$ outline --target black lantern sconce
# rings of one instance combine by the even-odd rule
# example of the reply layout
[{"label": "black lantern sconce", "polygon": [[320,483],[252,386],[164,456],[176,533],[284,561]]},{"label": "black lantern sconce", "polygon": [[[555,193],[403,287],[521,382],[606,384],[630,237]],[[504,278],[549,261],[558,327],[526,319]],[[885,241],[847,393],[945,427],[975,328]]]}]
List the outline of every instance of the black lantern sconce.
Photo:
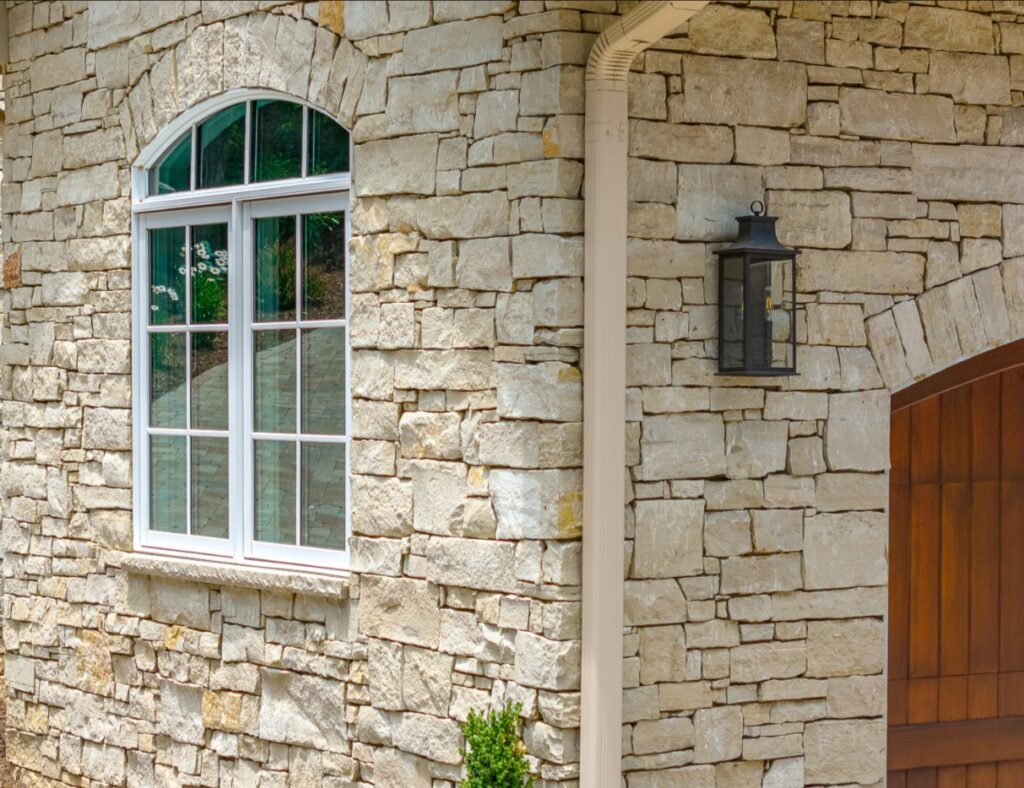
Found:
[{"label": "black lantern sconce", "polygon": [[777,238],[775,227],[777,218],[765,215],[765,204],[757,199],[750,206],[752,215],[737,218],[739,229],[736,241],[729,246],[716,252],[719,260],[719,373],[731,375],[772,376],[796,374],[795,285],[795,263],[797,250],[782,245]]}]

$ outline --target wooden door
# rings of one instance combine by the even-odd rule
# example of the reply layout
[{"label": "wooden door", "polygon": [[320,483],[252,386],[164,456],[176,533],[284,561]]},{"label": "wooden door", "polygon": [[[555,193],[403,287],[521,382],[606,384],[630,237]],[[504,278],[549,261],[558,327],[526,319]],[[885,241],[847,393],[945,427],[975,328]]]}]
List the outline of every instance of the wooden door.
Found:
[{"label": "wooden door", "polygon": [[1024,784],[1024,344],[1023,340],[972,359],[894,395],[891,440],[888,757],[889,785],[898,788],[1021,788]]}]

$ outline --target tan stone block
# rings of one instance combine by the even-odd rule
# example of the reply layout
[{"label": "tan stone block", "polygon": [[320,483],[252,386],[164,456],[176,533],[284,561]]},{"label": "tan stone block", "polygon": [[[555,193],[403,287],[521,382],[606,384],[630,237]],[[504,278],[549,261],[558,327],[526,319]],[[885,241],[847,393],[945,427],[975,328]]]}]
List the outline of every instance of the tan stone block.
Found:
[{"label": "tan stone block", "polygon": [[1016,336],[1024,335],[1024,258],[1016,258],[1004,262],[1002,267],[1003,275],[1003,284],[1006,302],[1006,306],[1011,326],[1011,332]]},{"label": "tan stone block", "polygon": [[829,716],[842,718],[851,717],[876,717],[884,714],[886,702],[886,684],[884,676],[854,676],[843,678],[830,678],[827,683],[827,703]]},{"label": "tan stone block", "polygon": [[923,255],[908,253],[829,251],[808,250],[802,253],[797,268],[797,290],[804,292],[814,292],[824,290],[843,292],[907,294],[921,293],[923,287],[925,259]]},{"label": "tan stone block", "polygon": [[853,88],[843,88],[840,92],[840,115],[842,132],[876,138],[931,142],[956,142],[956,135],[952,117],[952,102],[948,99],[936,96],[897,94]]},{"label": "tan stone block", "polygon": [[676,500],[650,500],[635,503],[635,532],[632,576],[640,578],[674,577],[699,574],[703,571],[702,535],[704,516],[704,501]]},{"label": "tan stone block", "polygon": [[964,354],[971,355],[979,351],[986,346],[986,341],[979,307],[971,278],[966,277],[950,283],[943,288],[948,291],[953,320],[955,324],[960,346]]},{"label": "tan stone block", "polygon": [[788,426],[783,422],[746,421],[735,423],[731,423],[726,426],[726,442],[725,447],[726,471],[730,478],[759,478],[775,471],[784,470],[785,466]]},{"label": "tan stone block", "polygon": [[752,195],[762,194],[764,190],[764,169],[757,166],[684,164],[679,167],[679,194],[677,208],[678,215],[676,237],[682,240],[720,241],[735,238],[737,231],[735,217],[748,214]]},{"label": "tan stone block", "polygon": [[735,557],[723,559],[721,566],[721,593],[726,594],[747,594],[794,590],[802,587],[801,561],[798,553],[766,556]]},{"label": "tan stone block", "polygon": [[683,784],[689,788],[716,788],[716,774],[714,766],[701,766],[687,766],[679,768],[660,769],[655,771],[637,771],[630,773],[629,778],[631,788],[674,788]]},{"label": "tan stone block", "polygon": [[782,680],[770,680],[762,683],[759,690],[759,696],[761,701],[779,701],[826,697],[828,689],[828,681],[817,679],[795,678]]},{"label": "tan stone block", "polygon": [[799,510],[756,510],[751,513],[752,520],[754,551],[760,553],[768,553],[798,551],[803,547],[804,535],[804,525],[803,512]]},{"label": "tan stone block", "polygon": [[[726,468],[725,445],[725,431],[721,415],[715,414],[703,414],[651,416],[645,419],[641,442],[642,462],[640,470],[641,478],[648,481],[661,479],[705,477],[723,475]],[[690,446],[690,451],[680,453],[679,446]]]},{"label": "tan stone block", "polygon": [[887,392],[872,392],[831,394],[829,400],[829,415],[825,432],[825,445],[826,459],[831,470],[847,470],[870,471],[883,470],[888,467],[889,451],[886,437],[888,433],[889,399]]},{"label": "tan stone block", "polygon": [[834,191],[772,191],[769,196],[773,213],[779,217],[778,230],[779,241],[793,247],[842,248],[848,245],[852,238],[852,221],[849,195],[842,192]]},{"label": "tan stone block", "polygon": [[[666,161],[652,161],[648,159],[630,157],[627,167],[628,187],[627,185],[628,200],[638,202],[654,202],[674,204],[676,200],[677,188],[677,171],[674,165]],[[631,145],[637,144],[636,137],[638,130],[635,126],[630,139]],[[665,156],[657,155],[652,158],[661,159]]]},{"label": "tan stone block", "polygon": [[779,17],[776,21],[777,31],[776,31],[778,54],[780,60],[819,64],[825,63],[825,48],[824,25],[818,21]]},{"label": "tan stone block", "polygon": [[[795,733],[781,736],[761,736],[757,738],[745,739],[743,747],[743,756],[744,760],[763,761],[774,761],[779,759],[803,755],[803,743],[800,734]],[[773,719],[778,707],[773,708]],[[757,785],[761,785],[760,780]],[[760,778],[760,769],[758,774]]]},{"label": "tan stone block", "polygon": [[965,145],[954,148],[929,145],[913,145],[913,172],[915,194],[921,199],[985,202],[1024,202],[1024,164],[1011,148]]},{"label": "tan stone block", "polygon": [[840,132],[840,115],[839,104],[832,102],[813,102],[808,104],[807,113],[807,129],[809,134],[819,136],[838,136]]},{"label": "tan stone block", "polygon": [[928,349],[923,327],[916,304],[912,299],[895,305],[892,312],[906,356],[906,363],[911,373],[915,378],[927,374],[932,367],[931,355]]},{"label": "tan stone block", "polygon": [[741,645],[730,650],[731,663],[730,678],[735,683],[750,683],[764,681],[770,679],[785,679],[802,675],[806,669],[807,659],[803,643],[799,641],[787,642],[770,642]]},{"label": "tan stone block", "polygon": [[371,637],[380,637],[399,642],[436,648],[440,642],[439,611],[436,587],[425,581],[403,578],[389,578],[367,575],[362,580],[361,589],[359,625],[360,632]]},{"label": "tan stone block", "polygon": [[683,627],[678,625],[643,627],[639,629],[640,680],[644,685],[664,682],[677,682],[685,679],[686,655],[687,645]]},{"label": "tan stone block", "polygon": [[627,244],[627,269],[630,276],[662,278],[701,277],[705,275],[706,266],[705,245],[701,243],[681,243],[670,241],[652,241],[630,238]]},{"label": "tan stone block", "polygon": [[690,21],[689,34],[694,52],[721,55],[740,55],[745,57],[774,59],[776,55],[775,37],[768,15],[760,10],[734,8],[729,6],[713,6],[698,14]]},{"label": "tan stone block", "polygon": [[872,784],[880,782],[885,778],[885,760],[879,756],[886,748],[886,729],[884,720],[858,720],[854,721],[822,721],[808,724],[805,729],[804,740],[806,755],[806,780],[811,783],[849,783]]},{"label": "tan stone block", "polygon": [[890,167],[837,167],[826,169],[824,173],[826,187],[862,191],[895,192],[911,192],[913,187],[910,172],[904,168]]},{"label": "tan stone block", "polygon": [[684,120],[689,122],[760,126],[789,127],[801,125],[804,121],[806,112],[806,70],[798,64],[697,56],[683,56],[684,75],[688,89],[685,95]]},{"label": "tan stone block", "polygon": [[906,19],[903,43],[904,47],[987,53],[994,51],[992,19],[986,15],[944,8],[914,6],[909,9]]},{"label": "tan stone block", "polygon": [[925,286],[929,289],[955,279],[961,275],[958,243],[933,241],[928,244]]},{"label": "tan stone block", "polygon": [[826,471],[821,437],[811,436],[791,439],[789,443],[789,460],[788,469],[790,473],[796,476],[810,476]]},{"label": "tan stone block", "polygon": [[686,620],[686,601],[676,580],[665,580],[627,580],[625,594],[625,621],[627,626],[647,626],[680,623]]},{"label": "tan stone block", "polygon": [[733,760],[742,754],[743,712],[738,706],[722,706],[712,708],[698,710],[694,717],[695,734],[694,757],[695,762],[702,763]]},{"label": "tan stone block", "polygon": [[930,54],[929,79],[929,92],[952,96],[957,103],[1006,105],[1010,103],[1010,73],[1007,58],[998,56],[939,52]]},{"label": "tan stone block", "polygon": [[709,707],[713,704],[712,694],[709,683],[705,681],[695,681],[682,683],[667,683],[659,685],[659,706],[662,712],[671,711],[686,711]]},{"label": "tan stone block", "polygon": [[671,123],[659,123],[641,120],[632,123],[630,139],[630,155],[643,158],[693,163],[723,163],[731,161],[733,154],[733,131],[726,126],[700,125],[683,125]]},{"label": "tan stone block", "polygon": [[882,587],[776,594],[772,598],[771,614],[775,621],[800,621],[810,619],[825,619],[848,618],[864,616],[883,616],[887,609],[886,589]]},{"label": "tan stone block", "polygon": [[791,139],[791,163],[831,167],[871,167],[878,166],[880,162],[880,144],[874,141],[846,140],[833,139],[826,137],[798,136]]},{"label": "tan stone block", "polygon": [[959,341],[952,313],[952,305],[949,292],[947,287],[938,287],[923,293],[917,300],[918,307],[928,343],[928,348],[932,361],[936,364],[943,364],[958,359],[961,354]]},{"label": "tan stone block", "polygon": [[864,346],[867,342],[864,324],[864,316],[862,308],[856,304],[829,304],[811,303],[806,306],[807,322],[807,341],[813,344],[844,346]]},{"label": "tan stone block", "polygon": [[805,587],[809,589],[835,588],[876,585],[884,585],[887,576],[886,541],[886,516],[878,513],[850,512],[841,514],[823,514],[807,518],[804,531],[804,567]]},{"label": "tan stone block", "polygon": [[750,513],[744,510],[709,513],[705,518],[704,535],[704,549],[709,556],[726,557],[751,552],[752,548],[750,525]]},{"label": "tan stone block", "polygon": [[976,273],[972,276],[982,321],[985,332],[990,344],[1002,341],[1010,336],[1010,322],[1003,293],[1002,278],[998,268],[993,267]]},{"label": "tan stone block", "polygon": [[646,754],[676,751],[693,747],[695,740],[694,724],[688,717],[672,717],[667,719],[638,721],[632,730],[633,754]]},{"label": "tan stone block", "polygon": [[888,501],[888,490],[886,476],[882,474],[838,473],[826,473],[816,477],[816,500],[819,510],[828,512],[849,510],[884,509]]},{"label": "tan stone block", "polygon": [[779,165],[788,163],[790,156],[790,136],[788,132],[757,127],[739,126],[736,130],[736,159],[737,163],[767,165]]},{"label": "tan stone block", "polygon": [[708,510],[712,511],[732,509],[755,508],[761,507],[764,502],[764,490],[762,480],[732,480],[730,481],[709,481],[705,483],[705,499]]}]

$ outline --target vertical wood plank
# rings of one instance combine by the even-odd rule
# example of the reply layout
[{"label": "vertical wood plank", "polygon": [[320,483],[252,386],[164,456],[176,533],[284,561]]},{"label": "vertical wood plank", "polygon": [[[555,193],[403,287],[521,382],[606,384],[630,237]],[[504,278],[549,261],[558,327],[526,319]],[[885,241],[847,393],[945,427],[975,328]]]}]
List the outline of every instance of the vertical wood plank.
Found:
[{"label": "vertical wood plank", "polygon": [[934,723],[938,721],[938,691],[939,679],[935,677],[923,678],[909,679],[907,683],[908,692],[907,709],[907,723],[914,724]]},{"label": "vertical wood plank", "polygon": [[889,771],[887,774],[887,784],[888,788],[906,788],[906,772],[901,770],[902,771]]},{"label": "vertical wood plank", "polygon": [[998,713],[1000,717],[1024,716],[1024,672],[1007,672],[999,674],[999,694]]},{"label": "vertical wood plank", "polygon": [[940,397],[933,397],[915,404],[911,409],[911,439],[912,443],[911,470],[911,482],[940,482]]},{"label": "vertical wood plank", "polygon": [[940,497],[940,485],[923,483],[913,485],[911,496],[910,532],[911,536],[910,565],[910,601],[908,674],[911,678],[936,676],[938,669],[939,615]]},{"label": "vertical wood plank", "polygon": [[998,714],[998,673],[993,673],[971,675],[968,680],[968,719],[980,719],[993,717]]},{"label": "vertical wood plank", "polygon": [[1003,761],[998,764],[998,773],[997,784],[998,788],[1021,788],[1024,784],[1024,760],[1015,760],[1013,761]]},{"label": "vertical wood plank", "polygon": [[1024,367],[1018,367],[1001,373],[1001,417],[1002,421],[1000,433],[1002,438],[1001,455],[1001,477],[1003,481],[1024,481]]},{"label": "vertical wood plank", "polygon": [[940,398],[940,442],[941,474],[943,482],[960,481],[970,480],[972,451],[971,436],[971,388],[967,385],[944,393]]},{"label": "vertical wood plank", "polygon": [[946,766],[938,769],[937,788],[965,788],[967,777],[967,771],[966,766]]},{"label": "vertical wood plank", "polygon": [[[1001,545],[1000,588],[1000,671],[1024,671],[1024,485],[1019,481],[1003,481],[1001,485],[1001,526],[1000,541]],[[1019,435],[1020,442],[1024,444],[1024,435]]]},{"label": "vertical wood plank", "polygon": [[938,678],[938,720],[944,722],[962,721],[968,717],[968,679],[967,675],[951,676],[946,675]]},{"label": "vertical wood plank", "polygon": [[894,483],[909,483],[910,477],[911,453],[912,449],[911,438],[911,408],[907,408],[891,413],[890,432],[890,457],[891,463],[890,480]]},{"label": "vertical wood plank", "polygon": [[984,764],[973,764],[968,766],[967,775],[967,784],[968,788],[997,788],[998,771],[996,763],[986,763]]},{"label": "vertical wood plank", "polygon": [[991,375],[971,384],[971,477],[973,481],[995,481],[999,479],[1000,467],[1000,410],[1001,396],[1000,375]]},{"label": "vertical wood plank", "polygon": [[[971,534],[970,529],[971,516],[970,483],[960,481],[943,483],[942,488],[942,499],[940,553],[940,676],[964,676],[969,670],[969,602]],[[944,426],[943,448],[950,444],[944,437],[951,428]],[[962,470],[953,462],[951,472]]]},{"label": "vertical wood plank", "polygon": [[907,788],[937,788],[937,769],[933,768],[907,770]]},{"label": "vertical wood plank", "polygon": [[891,484],[890,496],[889,601],[889,678],[898,680],[907,678],[908,673],[908,637],[910,614],[910,485],[903,483]]},{"label": "vertical wood plank", "polygon": [[972,483],[971,506],[970,640],[970,673],[993,673],[998,670],[999,662],[1000,534],[999,484],[990,480]]}]

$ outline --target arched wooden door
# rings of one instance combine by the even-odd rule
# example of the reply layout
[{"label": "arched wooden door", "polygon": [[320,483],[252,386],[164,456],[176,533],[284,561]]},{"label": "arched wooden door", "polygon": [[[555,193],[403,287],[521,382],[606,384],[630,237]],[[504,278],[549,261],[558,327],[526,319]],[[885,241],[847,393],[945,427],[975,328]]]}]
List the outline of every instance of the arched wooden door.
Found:
[{"label": "arched wooden door", "polygon": [[888,755],[889,785],[898,788],[1021,788],[1024,784],[1024,340],[981,355],[895,394],[892,401],[891,447]]}]

